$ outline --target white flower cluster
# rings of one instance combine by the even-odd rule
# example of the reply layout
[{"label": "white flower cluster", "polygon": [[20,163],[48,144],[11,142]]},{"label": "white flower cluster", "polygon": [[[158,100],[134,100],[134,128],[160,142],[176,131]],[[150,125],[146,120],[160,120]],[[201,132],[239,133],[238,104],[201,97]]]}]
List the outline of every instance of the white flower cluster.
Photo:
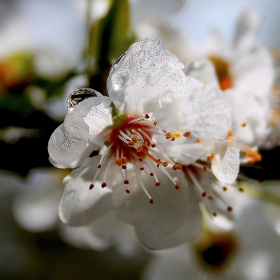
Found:
[{"label": "white flower cluster", "polygon": [[63,123],[54,132],[50,138],[48,147],[51,163],[60,168],[75,168],[64,180],[64,189],[59,205],[59,216],[62,221],[71,226],[82,226],[110,212],[114,211],[118,219],[133,226],[138,237],[142,244],[151,249],[160,249],[167,248],[190,241],[197,237],[202,227],[201,204],[214,219],[220,217],[231,217],[234,212],[236,193],[243,190],[235,185],[241,163],[253,163],[261,159],[256,147],[265,140],[269,132],[268,93],[273,83],[273,70],[272,63],[267,51],[256,44],[255,37],[259,22],[259,16],[251,12],[243,17],[238,25],[233,46],[218,45],[216,52],[208,52],[203,60],[194,55],[185,68],[176,56],[168,51],[160,39],[147,39],[134,43],[112,66],[107,82],[108,98],[95,90],[86,88],[78,89],[71,94],[68,101],[68,112]]}]

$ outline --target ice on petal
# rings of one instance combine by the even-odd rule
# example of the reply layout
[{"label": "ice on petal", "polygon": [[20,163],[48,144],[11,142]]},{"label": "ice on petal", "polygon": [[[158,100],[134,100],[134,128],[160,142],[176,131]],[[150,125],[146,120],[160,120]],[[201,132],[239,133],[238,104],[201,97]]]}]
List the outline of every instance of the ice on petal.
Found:
[{"label": "ice on petal", "polygon": [[155,104],[155,107],[159,107],[161,103],[170,102],[182,96],[184,91],[185,83],[185,77],[182,69],[184,68],[183,64],[179,62],[176,56],[172,54],[166,49],[161,40],[157,39],[151,40],[146,39],[135,43],[129,48],[127,52],[114,67],[110,73],[107,84],[109,95],[116,106],[121,112],[129,112],[144,113],[145,109],[151,102]]},{"label": "ice on petal", "polygon": [[212,171],[216,178],[223,183],[227,184],[231,184],[235,181],[239,171],[240,161],[240,151],[238,143],[235,141],[230,141],[226,144],[228,145],[224,148],[227,150],[222,149],[217,153],[216,153],[211,165]]},{"label": "ice on petal", "polygon": [[87,159],[83,166],[72,171],[63,181],[64,189],[59,205],[59,214],[61,221],[71,226],[79,226],[88,224],[95,219],[107,213],[112,210],[111,197],[111,191],[108,187],[102,188],[100,182],[96,182],[94,187],[91,191],[89,187],[93,182],[93,178],[97,168],[101,156],[95,156],[95,157]]}]

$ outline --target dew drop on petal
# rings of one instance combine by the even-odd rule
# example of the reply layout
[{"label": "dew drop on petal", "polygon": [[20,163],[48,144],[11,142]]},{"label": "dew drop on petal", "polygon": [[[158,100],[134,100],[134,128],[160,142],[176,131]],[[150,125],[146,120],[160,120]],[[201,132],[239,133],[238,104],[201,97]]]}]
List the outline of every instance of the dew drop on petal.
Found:
[{"label": "dew drop on petal", "polygon": [[69,111],[73,109],[77,104],[86,99],[92,97],[97,97],[101,96],[101,94],[93,89],[89,88],[79,88],[71,93],[68,98],[67,103],[67,110]]}]

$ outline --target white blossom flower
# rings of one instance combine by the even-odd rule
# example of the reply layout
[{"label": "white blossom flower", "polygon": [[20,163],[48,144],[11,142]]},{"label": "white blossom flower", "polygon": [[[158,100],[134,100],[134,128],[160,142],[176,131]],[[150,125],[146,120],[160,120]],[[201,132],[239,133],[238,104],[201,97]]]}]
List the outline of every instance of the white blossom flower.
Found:
[{"label": "white blossom flower", "polygon": [[263,143],[270,131],[269,126],[270,115],[269,100],[268,95],[273,85],[274,73],[272,60],[268,50],[258,44],[256,39],[261,23],[261,16],[256,12],[252,10],[248,10],[243,14],[238,23],[236,29],[233,42],[231,45],[226,44],[218,35],[212,33],[206,50],[204,55],[212,62],[215,68],[220,88],[228,94],[233,103],[234,125],[234,134],[239,140],[242,145],[257,146]]},{"label": "white blossom flower", "polygon": [[259,214],[261,202],[245,196],[240,197],[243,200],[240,206],[242,213],[233,227],[228,221],[224,220],[207,222],[199,237],[195,240],[193,244],[187,244],[171,249],[153,252],[154,256],[145,269],[143,279],[148,280],[165,280],[170,279],[179,280],[188,279],[192,280],[201,279],[225,279],[260,280],[273,279],[279,271],[279,265],[278,263],[280,238],[265,220],[261,218]]},{"label": "white blossom flower", "polygon": [[[216,197],[221,205],[225,201],[210,187],[219,188],[218,192],[224,193],[220,184],[230,184],[234,182],[239,168],[239,147],[235,140],[227,135],[231,125],[231,105],[229,99],[217,88],[204,84],[193,78],[184,76],[183,66],[174,55],[167,51],[159,39],[141,41],[134,44],[117,61],[112,67],[107,83],[109,98],[91,89],[80,89],[71,94],[69,101],[69,110],[62,125],[57,128],[50,139],[48,148],[51,162],[58,167],[78,167],[64,179],[64,190],[59,207],[59,214],[62,221],[72,226],[84,225],[114,209],[118,218],[134,226],[139,238],[143,244],[150,248],[160,248],[172,246],[194,238],[198,233],[201,223],[199,205],[201,194],[206,197],[206,190],[197,181],[198,173],[205,172],[204,178],[210,179],[206,185],[209,201]],[[92,156],[92,151],[100,150],[99,155]],[[188,176],[195,187],[188,186]],[[211,159],[213,175],[209,169]],[[221,183],[217,183],[213,173]]]}]

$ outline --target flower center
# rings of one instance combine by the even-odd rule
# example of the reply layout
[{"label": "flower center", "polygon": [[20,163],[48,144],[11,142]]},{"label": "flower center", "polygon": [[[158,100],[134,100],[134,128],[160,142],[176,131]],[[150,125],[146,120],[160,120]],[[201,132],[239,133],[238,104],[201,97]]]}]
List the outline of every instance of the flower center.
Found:
[{"label": "flower center", "polygon": [[228,232],[215,232],[208,230],[206,230],[194,245],[194,249],[197,257],[200,262],[208,269],[215,271],[222,271],[237,251],[237,242],[236,238],[232,233]]},{"label": "flower center", "polygon": [[230,67],[229,63],[221,58],[216,56],[209,56],[209,59],[213,64],[215,68],[216,74],[218,78],[220,87],[223,90],[225,90],[232,87],[232,78],[231,74]]},{"label": "flower center", "polygon": [[[144,185],[142,178],[144,174],[150,177],[154,177],[155,185],[157,187],[161,185],[156,174],[158,169],[165,174],[174,185],[176,190],[180,189],[180,185],[176,181],[165,168],[172,164],[172,170],[182,170],[182,166],[173,162],[156,144],[153,138],[156,135],[164,138],[168,141],[174,141],[181,137],[181,133],[176,131],[172,132],[158,127],[157,121],[151,121],[148,114],[139,117],[131,116],[124,114],[119,114],[113,118],[113,124],[108,128],[110,131],[105,140],[104,147],[105,150],[102,155],[93,181],[95,181],[102,166],[105,168],[103,182],[101,185],[103,187],[107,186],[106,179],[108,171],[112,163],[118,166],[120,175],[126,188],[125,191],[130,194],[129,186],[130,182],[129,178],[136,178],[139,184],[150,200],[151,205],[154,200],[152,199]],[[90,184],[90,189],[94,188],[94,184]],[[104,164],[105,160],[108,163]]]}]

